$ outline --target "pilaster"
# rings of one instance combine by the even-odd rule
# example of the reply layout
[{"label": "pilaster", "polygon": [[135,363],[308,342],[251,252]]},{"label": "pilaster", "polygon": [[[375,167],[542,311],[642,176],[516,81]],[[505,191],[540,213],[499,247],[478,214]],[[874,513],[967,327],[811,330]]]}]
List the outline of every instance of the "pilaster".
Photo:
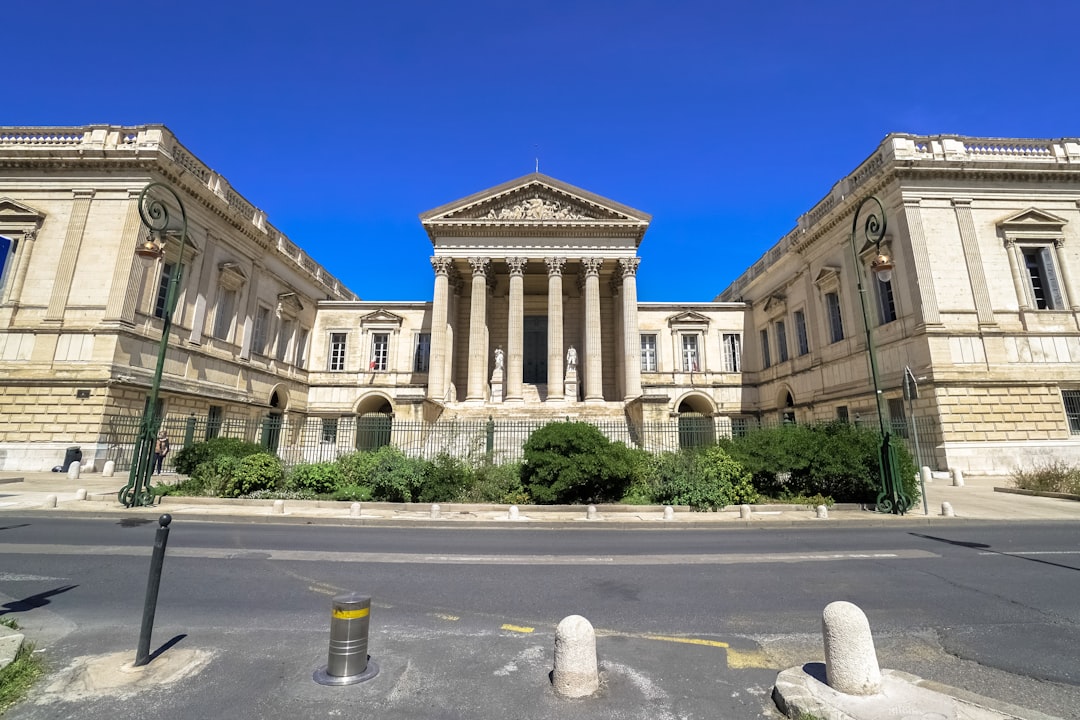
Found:
[{"label": "pilaster", "polygon": [[907,225],[911,250],[916,271],[916,285],[919,297],[916,310],[923,325],[936,325],[941,323],[931,266],[923,224],[919,198],[906,198],[904,202],[905,221]]},{"label": "pilaster", "polygon": [[127,210],[120,240],[120,247],[116,257],[104,319],[110,321],[133,324],[137,301],[138,287],[137,276],[134,271],[136,260],[134,253],[142,225],[139,217],[137,200],[140,191],[130,190]]},{"label": "pilaster", "polygon": [[954,198],[952,202],[956,214],[964,255],[978,319],[979,325],[992,325],[995,321],[989,293],[972,215],[970,198]]},{"label": "pilaster", "polygon": [[54,278],[50,300],[45,317],[46,322],[62,323],[71,289],[77,260],[85,230],[91,202],[95,192],[94,190],[75,190],[64,243]]}]

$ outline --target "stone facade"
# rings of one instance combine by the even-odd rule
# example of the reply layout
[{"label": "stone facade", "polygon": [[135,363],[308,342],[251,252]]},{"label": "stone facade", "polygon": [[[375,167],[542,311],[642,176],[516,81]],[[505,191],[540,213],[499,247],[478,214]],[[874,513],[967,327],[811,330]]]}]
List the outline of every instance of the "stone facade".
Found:
[{"label": "stone facade", "polygon": [[[885,411],[900,428],[911,411],[933,427],[924,463],[999,474],[1049,455],[1080,461],[1080,268],[1080,143],[892,135],[712,303],[639,302],[635,282],[650,215],[541,174],[530,174],[420,215],[431,243],[432,300],[385,302],[360,300],[268,223],[268,219],[161,127],[0,128],[0,470],[35,470],[58,463],[67,444],[78,444],[97,466],[115,451],[112,428],[120,418],[140,417],[157,359],[164,274],[179,260],[178,242],[166,249],[165,260],[145,265],[130,252],[145,234],[135,202],[147,182],[163,182],[180,194],[190,217],[180,294],[163,370],[163,411],[167,416],[211,421],[320,420],[331,435],[337,419],[375,415],[404,420],[581,418],[643,425],[687,417],[704,418],[713,434],[731,433],[737,423],[877,418],[860,296],[866,299]],[[862,205],[855,249],[850,241],[855,211],[870,195],[880,198],[888,222],[879,247],[864,240],[861,227],[876,205]],[[887,287],[867,273],[879,250],[893,257],[896,269]],[[906,368],[918,384],[918,398],[906,403],[901,389]]]}]

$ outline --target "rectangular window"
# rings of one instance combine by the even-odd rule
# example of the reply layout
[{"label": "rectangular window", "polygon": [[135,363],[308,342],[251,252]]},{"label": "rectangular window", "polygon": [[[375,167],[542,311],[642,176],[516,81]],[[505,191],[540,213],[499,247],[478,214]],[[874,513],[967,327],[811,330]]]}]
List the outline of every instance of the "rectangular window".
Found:
[{"label": "rectangular window", "polygon": [[370,364],[370,370],[377,372],[386,372],[388,368],[388,349],[389,333],[372,333],[372,348]]},{"label": "rectangular window", "polygon": [[835,343],[843,340],[844,334],[838,294],[834,292],[825,293],[825,296],[830,336],[830,342]]},{"label": "rectangular window", "polygon": [[887,282],[881,282],[877,279],[873,280],[876,290],[877,303],[879,324],[883,325],[892,322],[897,318],[896,314],[895,303],[891,280]]},{"label": "rectangular window", "polygon": [[160,318],[164,318],[169,285],[173,270],[176,265],[167,262],[162,265],[154,309],[154,317]]},{"label": "rectangular window", "polygon": [[794,313],[798,350],[798,355],[803,356],[809,354],[809,349],[808,336],[805,315],[802,310],[798,310]]},{"label": "rectangular window", "polygon": [[887,400],[888,413],[889,417],[889,428],[892,433],[899,437],[908,437],[909,433],[909,429],[907,424],[903,398],[892,398]]},{"label": "rectangular window", "polygon": [[334,418],[323,418],[321,425],[321,441],[324,443],[336,443],[337,439],[338,423],[338,419]]},{"label": "rectangular window", "polygon": [[760,331],[760,337],[762,360],[762,369],[768,369],[771,365],[771,358],[769,342],[768,331],[764,329]]},{"label": "rectangular window", "polygon": [[849,410],[847,406],[838,406],[836,409],[836,417],[839,422],[849,423]]},{"label": "rectangular window", "polygon": [[256,311],[253,331],[252,352],[262,355],[266,354],[267,338],[270,322],[270,308],[263,306],[259,306]]},{"label": "rectangular window", "polygon": [[429,372],[431,337],[430,333],[417,333],[414,354],[414,372],[421,373]]},{"label": "rectangular window", "polygon": [[1069,425],[1070,434],[1075,435],[1080,435],[1080,390],[1061,390],[1064,407]]},{"label": "rectangular window", "polygon": [[777,350],[778,362],[783,363],[789,359],[786,332],[786,323],[782,320],[776,322],[775,327]]},{"label": "rectangular window", "polygon": [[698,336],[695,334],[686,334],[681,336],[682,348],[682,368],[684,372],[695,372],[699,371],[698,343]]},{"label": "rectangular window", "polygon": [[741,372],[741,335],[736,333],[722,333],[723,357],[723,368],[725,372]]},{"label": "rectangular window", "polygon": [[1042,310],[1059,310],[1064,309],[1064,305],[1050,247],[1023,247],[1022,251],[1033,301],[1036,308]]},{"label": "rectangular window", "polygon": [[640,334],[641,356],[641,372],[653,373],[657,372],[656,334]]},{"label": "rectangular window", "polygon": [[206,428],[205,439],[208,440],[218,437],[222,426],[223,418],[223,407],[210,405],[208,411],[207,424]]},{"label": "rectangular window", "polygon": [[282,320],[279,327],[276,352],[275,356],[277,361],[284,362],[288,354],[288,347],[292,336],[293,328],[293,322],[289,320]]},{"label": "rectangular window", "polygon": [[329,371],[345,371],[346,345],[347,333],[330,333]]},{"label": "rectangular window", "polygon": [[307,347],[309,335],[309,330],[305,328],[301,328],[297,342],[296,355],[296,367],[302,369],[306,369]]},{"label": "rectangular window", "polygon": [[218,300],[214,326],[214,337],[228,341],[233,322],[237,292],[236,291],[223,288],[219,288],[219,296]]}]

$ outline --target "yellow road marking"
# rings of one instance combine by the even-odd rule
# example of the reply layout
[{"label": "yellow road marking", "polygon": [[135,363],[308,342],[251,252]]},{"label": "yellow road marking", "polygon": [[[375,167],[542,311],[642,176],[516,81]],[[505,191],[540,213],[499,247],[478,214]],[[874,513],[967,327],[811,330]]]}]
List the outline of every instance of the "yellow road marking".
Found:
[{"label": "yellow road marking", "polygon": [[730,669],[737,669],[756,668],[771,669],[772,665],[769,661],[767,654],[759,650],[737,650],[729,648],[727,652],[727,664]]},{"label": "yellow road marking", "polygon": [[535,630],[533,627],[529,627],[519,626],[508,624],[503,624],[500,629],[504,630],[522,633],[531,633]]},{"label": "yellow road marking", "polygon": [[333,617],[339,619],[355,619],[367,617],[370,611],[369,608],[358,608],[360,609],[349,610],[335,609],[331,612]]},{"label": "yellow road marking", "polygon": [[721,648],[729,648],[729,644],[725,642],[696,638],[654,635],[641,635],[643,639],[668,642],[687,644]]}]

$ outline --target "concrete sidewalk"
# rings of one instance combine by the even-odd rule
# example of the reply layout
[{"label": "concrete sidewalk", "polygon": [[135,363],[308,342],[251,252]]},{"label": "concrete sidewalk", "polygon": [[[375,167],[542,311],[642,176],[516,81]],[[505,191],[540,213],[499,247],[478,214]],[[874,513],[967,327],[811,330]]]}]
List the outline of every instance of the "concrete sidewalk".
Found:
[{"label": "concrete sidewalk", "polygon": [[[440,504],[439,517],[433,517],[431,505],[361,502],[358,516],[352,503],[327,501],[284,501],[283,507],[270,500],[237,500],[164,496],[155,507],[126,509],[117,500],[117,491],[126,483],[126,477],[88,473],[73,481],[65,473],[0,473],[0,512],[37,510],[105,514],[119,513],[155,514],[167,512],[175,516],[229,519],[253,522],[314,522],[332,524],[415,524],[443,526],[569,524],[577,525],[663,527],[755,527],[800,525],[953,523],[969,520],[1017,521],[1080,520],[1080,501],[1009,493],[1008,478],[967,477],[962,487],[954,487],[948,479],[936,479],[926,485],[928,515],[924,514],[921,500],[906,516],[882,515],[852,504],[833,506],[825,519],[818,519],[813,508],[799,505],[754,505],[749,519],[741,517],[739,507],[730,507],[721,512],[695,512],[677,507],[671,519],[665,520],[662,506],[600,505],[594,519],[587,518],[585,506],[520,506],[517,519],[511,519],[508,505]],[[952,506],[955,517],[942,517],[942,502]],[[56,496],[56,508],[46,507],[49,496]],[[86,490],[86,500],[77,500],[79,490]],[[177,477],[165,475],[166,482]]]}]

